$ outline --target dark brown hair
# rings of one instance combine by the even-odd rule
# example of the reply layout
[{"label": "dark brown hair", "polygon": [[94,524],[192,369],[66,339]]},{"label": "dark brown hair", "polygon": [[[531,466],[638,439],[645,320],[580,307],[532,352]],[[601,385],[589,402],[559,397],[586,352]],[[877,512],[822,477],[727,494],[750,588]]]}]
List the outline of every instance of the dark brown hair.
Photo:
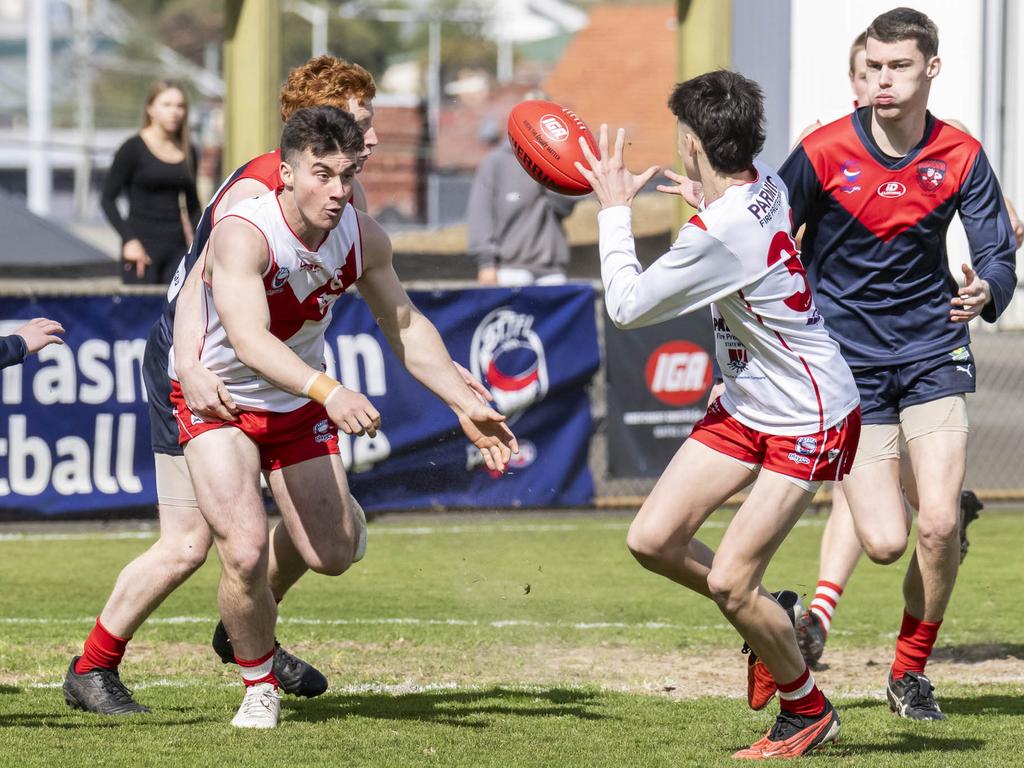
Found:
[{"label": "dark brown hair", "polygon": [[884,43],[892,43],[910,39],[914,40],[926,61],[938,53],[938,28],[928,16],[916,10],[905,7],[898,7],[876,17],[866,31],[866,36]]}]

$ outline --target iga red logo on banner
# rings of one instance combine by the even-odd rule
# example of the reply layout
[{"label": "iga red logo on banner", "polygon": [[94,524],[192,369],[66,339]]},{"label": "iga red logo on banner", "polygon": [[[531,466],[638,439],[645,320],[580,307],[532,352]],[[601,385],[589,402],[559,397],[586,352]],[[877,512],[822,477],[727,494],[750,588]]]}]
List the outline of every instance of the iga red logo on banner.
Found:
[{"label": "iga red logo on banner", "polygon": [[655,349],[648,359],[645,368],[645,377],[649,391],[661,402],[674,406],[684,406],[695,402],[702,398],[711,385],[713,369],[710,357],[700,346],[690,342],[677,340],[665,343]]}]

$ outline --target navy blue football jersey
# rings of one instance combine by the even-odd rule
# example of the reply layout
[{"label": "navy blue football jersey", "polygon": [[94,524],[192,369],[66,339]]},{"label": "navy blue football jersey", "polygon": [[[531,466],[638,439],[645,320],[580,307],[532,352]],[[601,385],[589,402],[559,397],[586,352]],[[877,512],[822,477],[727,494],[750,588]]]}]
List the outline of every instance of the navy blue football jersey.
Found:
[{"label": "navy blue football jersey", "polygon": [[949,312],[958,288],[947,264],[946,231],[955,213],[959,213],[968,237],[974,270],[990,284],[992,299],[981,316],[992,323],[1011,301],[1016,285],[1015,242],[1000,188],[979,141],[928,114],[923,140],[903,158],[891,158],[881,153],[865,127],[871,108],[866,107],[811,133],[791,154],[779,171],[790,192],[794,231],[806,224],[801,254],[818,308],[851,367],[898,365],[948,353],[969,343],[968,325],[949,321]]}]

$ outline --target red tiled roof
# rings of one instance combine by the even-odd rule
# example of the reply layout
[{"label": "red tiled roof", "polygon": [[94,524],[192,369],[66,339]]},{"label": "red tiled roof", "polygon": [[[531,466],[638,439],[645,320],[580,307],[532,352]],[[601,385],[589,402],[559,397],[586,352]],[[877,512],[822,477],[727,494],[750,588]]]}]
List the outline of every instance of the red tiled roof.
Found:
[{"label": "red tiled roof", "polygon": [[611,132],[620,127],[626,128],[626,164],[636,173],[652,165],[670,166],[677,160],[675,122],[665,103],[677,79],[677,23],[674,4],[644,6],[624,5],[593,7],[588,26],[576,34],[542,88],[550,99],[572,109],[584,120],[596,135],[600,124],[607,123]]}]

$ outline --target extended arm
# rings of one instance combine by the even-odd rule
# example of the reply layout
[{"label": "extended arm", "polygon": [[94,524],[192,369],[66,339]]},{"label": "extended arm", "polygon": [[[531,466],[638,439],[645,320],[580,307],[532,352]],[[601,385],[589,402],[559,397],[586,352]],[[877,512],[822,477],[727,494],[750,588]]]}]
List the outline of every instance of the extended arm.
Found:
[{"label": "extended arm", "polygon": [[631,209],[625,206],[605,208],[598,215],[602,281],[605,287],[605,303],[609,316],[618,328],[632,328],[655,324],[709,305],[715,300],[736,290],[744,285],[744,271],[738,259],[717,240],[693,224],[684,225],[671,249],[644,271],[636,257],[631,225]]},{"label": "extended arm", "polygon": [[390,241],[377,223],[367,216],[360,214],[365,269],[358,283],[360,291],[392,349],[412,376],[442,400],[455,412],[466,435],[481,450],[488,468],[502,470],[517,447],[514,436],[504,423],[505,417],[482,403],[457,370],[435,326],[415,307],[395,273],[392,262]]}]

